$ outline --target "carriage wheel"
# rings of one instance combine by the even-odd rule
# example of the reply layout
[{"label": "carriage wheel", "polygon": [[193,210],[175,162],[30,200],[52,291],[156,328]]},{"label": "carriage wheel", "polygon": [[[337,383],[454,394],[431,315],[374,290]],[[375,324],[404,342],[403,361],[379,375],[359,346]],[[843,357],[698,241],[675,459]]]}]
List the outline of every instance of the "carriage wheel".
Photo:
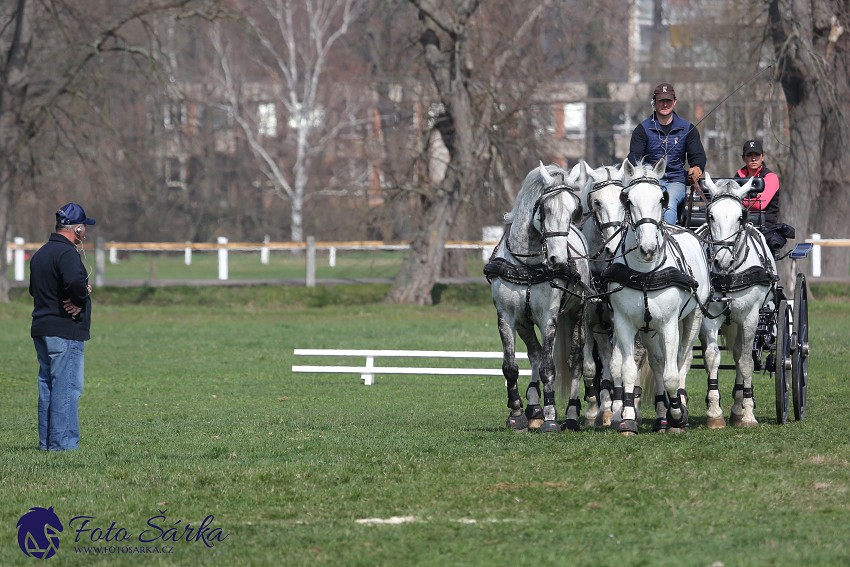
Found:
[{"label": "carriage wheel", "polygon": [[805,419],[807,396],[808,374],[809,337],[806,279],[803,274],[798,274],[795,287],[795,296],[793,310],[793,323],[794,331],[793,335],[792,354],[791,387],[795,420]]},{"label": "carriage wheel", "polygon": [[792,308],[785,299],[779,303],[777,318],[777,335],[775,359],[775,386],[776,414],[778,424],[786,424],[788,416],[788,398],[789,376],[791,368],[790,335],[790,322],[792,314]]}]

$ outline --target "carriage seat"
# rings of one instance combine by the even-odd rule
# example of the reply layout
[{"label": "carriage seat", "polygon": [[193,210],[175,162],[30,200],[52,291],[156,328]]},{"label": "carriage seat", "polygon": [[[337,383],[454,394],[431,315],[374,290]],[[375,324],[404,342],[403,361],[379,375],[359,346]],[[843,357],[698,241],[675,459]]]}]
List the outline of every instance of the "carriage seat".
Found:
[{"label": "carriage seat", "polygon": [[[694,229],[697,228],[706,222],[706,211],[710,198],[705,190],[704,179],[700,179],[700,191],[689,192],[689,196],[684,202],[683,210],[679,211],[679,224],[688,228]],[[753,186],[746,196],[751,197],[755,197],[764,190],[764,180],[761,178],[753,178]],[[749,219],[755,226],[760,227],[764,225],[763,211],[750,211]],[[750,178],[740,178],[736,177],[724,178],[716,178],[712,177],[713,181],[717,182],[725,179],[734,180],[742,187]],[[693,205],[691,209],[689,222],[687,217],[690,204],[688,199],[693,199]]]}]

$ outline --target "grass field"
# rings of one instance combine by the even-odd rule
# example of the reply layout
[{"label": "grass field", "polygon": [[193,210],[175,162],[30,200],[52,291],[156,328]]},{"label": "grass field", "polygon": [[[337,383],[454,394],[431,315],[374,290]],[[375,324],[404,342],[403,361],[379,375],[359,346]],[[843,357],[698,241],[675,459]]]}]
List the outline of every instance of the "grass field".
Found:
[{"label": "grass field", "polygon": [[[29,334],[30,304],[22,289],[0,311],[2,414],[0,440],[0,566],[33,564],[18,548],[16,522],[31,506],[53,507],[65,527],[53,565],[466,565],[829,566],[850,564],[846,530],[850,516],[850,445],[840,403],[850,398],[847,372],[850,307],[840,291],[813,293],[808,418],[782,426],[775,424],[772,378],[755,378],[757,429],[708,431],[704,426],[705,374],[694,370],[689,385],[693,429],[682,435],[642,434],[633,439],[597,429],[558,435],[518,434],[505,430],[505,392],[502,378],[378,376],[373,387],[362,386],[357,376],[291,374],[293,347],[323,347],[499,350],[494,311],[484,285],[440,288],[440,304],[430,307],[392,306],[380,303],[387,287],[356,285],[314,288],[96,289],[93,338],[86,346],[86,385],[81,403],[82,449],[50,455],[37,451],[35,357]],[[195,530],[207,517],[211,548],[185,534],[187,523]],[[732,376],[728,371],[720,377],[727,415]],[[155,546],[168,552],[140,554]]]}]

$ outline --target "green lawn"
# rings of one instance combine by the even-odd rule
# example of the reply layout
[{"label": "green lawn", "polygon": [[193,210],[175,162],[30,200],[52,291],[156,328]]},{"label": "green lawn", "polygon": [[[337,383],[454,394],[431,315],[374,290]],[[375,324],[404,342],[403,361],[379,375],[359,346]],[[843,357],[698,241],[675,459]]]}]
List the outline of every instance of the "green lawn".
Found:
[{"label": "green lawn", "polygon": [[[65,526],[53,565],[190,565],[722,565],[838,565],[850,563],[846,534],[850,508],[850,447],[839,404],[850,396],[847,374],[850,305],[841,300],[820,299],[810,302],[811,344],[809,403],[806,421],[776,426],[771,377],[759,375],[755,382],[759,429],[708,431],[704,426],[705,374],[694,370],[689,383],[693,429],[682,435],[642,434],[632,439],[596,429],[559,435],[518,434],[505,430],[505,392],[502,378],[377,376],[374,387],[361,386],[358,376],[291,374],[294,347],[320,347],[500,350],[494,311],[484,286],[439,288],[440,303],[429,308],[381,304],[386,286],[312,288],[96,289],[93,335],[86,352],[86,384],[81,404],[82,450],[61,455],[37,451],[35,355],[28,335],[30,304],[20,289],[10,304],[0,305],[3,409],[0,448],[0,566],[33,564],[18,548],[16,522],[31,506],[53,507]],[[220,538],[211,548],[184,535],[187,522],[195,530],[208,515]],[[68,521],[77,516],[92,516],[87,527],[102,531],[77,533]],[[721,375],[722,400],[728,415],[732,374]],[[127,542],[99,540],[114,521],[112,537],[123,527]],[[137,555],[146,546],[163,546],[172,553]],[[95,544],[115,549],[99,557],[92,554]],[[400,524],[365,522],[403,518]]]}]

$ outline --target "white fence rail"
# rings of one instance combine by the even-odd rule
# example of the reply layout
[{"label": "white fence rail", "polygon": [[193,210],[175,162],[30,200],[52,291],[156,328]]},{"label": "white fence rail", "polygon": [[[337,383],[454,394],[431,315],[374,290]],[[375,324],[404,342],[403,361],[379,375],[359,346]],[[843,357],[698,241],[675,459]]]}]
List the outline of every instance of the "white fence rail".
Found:
[{"label": "white fence rail", "polygon": [[[458,359],[471,360],[492,359],[502,360],[503,352],[457,351],[395,350],[367,349],[294,349],[294,356],[364,358],[363,366],[339,365],[292,365],[292,372],[313,373],[335,373],[360,374],[364,385],[373,385],[375,374],[449,375],[464,376],[502,376],[501,364],[485,368],[456,367],[388,366],[375,366],[375,360],[380,358],[385,359],[410,358],[429,359]],[[520,369],[520,376],[531,376],[531,369]],[[527,360],[527,353],[517,352],[515,358]]]},{"label": "white fence rail", "polygon": [[[317,251],[327,251],[329,266],[335,268],[338,250],[361,251],[367,250],[378,251],[393,251],[410,249],[408,242],[356,241],[317,241],[312,237],[308,237],[306,242],[271,242],[267,237],[262,243],[244,242],[231,242],[225,237],[218,237],[216,243],[130,242],[122,242],[106,241],[101,237],[96,240],[96,265],[95,286],[101,286],[105,280],[106,257],[112,265],[118,263],[118,255],[119,251],[136,252],[183,252],[185,265],[191,265],[194,252],[216,252],[218,257],[218,280],[227,281],[229,277],[229,251],[258,252],[259,263],[268,264],[270,251],[305,251],[307,260],[306,265],[305,283],[309,288],[316,285],[316,270],[315,255]],[[15,281],[23,281],[25,277],[25,251],[33,252],[40,247],[42,243],[25,243],[23,238],[16,237],[13,242],[8,244],[7,263],[15,265]],[[445,249],[456,249],[477,250],[489,255],[497,241],[447,241]]]},{"label": "white fence rail", "polygon": [[[344,242],[320,242],[309,236],[306,242],[271,242],[267,237],[262,243],[246,242],[231,242],[225,237],[218,237],[215,243],[126,242],[105,241],[102,237],[96,240],[96,273],[95,282],[97,286],[103,285],[106,259],[112,264],[118,263],[118,251],[170,252],[182,251],[186,265],[191,265],[194,252],[216,252],[218,256],[218,279],[224,281],[229,279],[229,251],[258,252],[259,261],[263,264],[268,264],[270,251],[305,251],[308,260],[304,283],[310,288],[316,284],[315,265],[315,253],[320,250],[328,252],[329,266],[335,267],[337,250],[409,250],[409,243],[403,242],[360,241]],[[26,272],[25,252],[38,250],[40,243],[25,243],[23,238],[15,237],[7,246],[7,263],[14,264],[14,281],[24,281]],[[809,261],[810,275],[814,278],[821,277],[821,261],[822,247],[850,247],[850,239],[823,239],[816,233],[804,241],[814,245]],[[446,249],[459,249],[480,250],[486,258],[496,243],[488,233],[487,239],[480,241],[450,241],[446,243]]]}]

